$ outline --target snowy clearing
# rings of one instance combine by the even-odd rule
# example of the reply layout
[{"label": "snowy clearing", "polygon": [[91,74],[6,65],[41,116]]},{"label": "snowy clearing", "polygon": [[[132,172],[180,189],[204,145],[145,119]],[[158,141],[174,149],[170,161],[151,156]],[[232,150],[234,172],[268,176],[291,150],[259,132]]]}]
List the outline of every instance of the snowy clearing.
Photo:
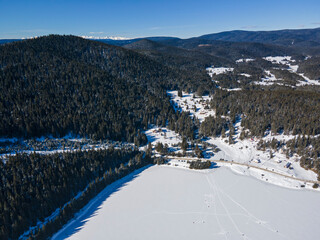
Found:
[{"label": "snowy clearing", "polygon": [[[251,165],[291,177],[313,181],[317,181],[317,174],[310,170],[306,170],[300,166],[299,161],[300,157],[296,155],[287,158],[283,148],[276,151],[271,149],[259,150],[257,149],[258,143],[261,139],[265,141],[271,141],[273,138],[279,141],[285,142],[296,137],[292,135],[273,135],[269,132],[262,138],[254,137],[250,139],[239,140],[240,134],[243,130],[241,126],[241,119],[233,126],[235,127],[234,144],[229,144],[226,138],[219,137],[206,139],[205,141],[210,144],[218,147],[221,151],[215,152],[213,148],[208,147],[204,152],[204,155],[212,160],[218,160],[222,159]],[[246,167],[227,164],[225,165],[238,172],[240,167],[242,172],[253,177],[280,186],[298,189],[307,188],[313,190],[313,184],[289,179],[279,175],[265,174],[265,171],[252,168],[245,172],[241,169]],[[170,151],[181,152],[180,148],[174,145],[182,141],[178,134],[165,128],[161,131],[154,131],[158,128],[154,128],[146,132],[149,141],[154,145],[158,142],[167,143],[169,147]],[[172,97],[173,95],[172,102],[176,107],[179,106],[184,111],[190,110],[192,115],[196,115],[201,123],[207,115],[215,116],[214,111],[210,109],[201,109],[197,112],[192,112],[195,99],[186,93],[184,93],[182,98],[177,97],[177,91],[168,92]],[[201,115],[198,113],[203,111],[205,114]],[[227,130],[226,135],[228,136],[229,132]],[[178,105],[183,102],[182,106]],[[286,167],[288,163],[290,166]],[[320,191],[319,187],[317,190]]]},{"label": "snowy clearing", "polygon": [[297,61],[293,60],[291,56],[279,56],[271,57],[273,56],[270,56],[262,58],[264,59],[271,62],[275,64],[280,64],[287,65],[291,63],[295,62]]},{"label": "snowy clearing", "polygon": [[246,73],[242,73],[239,75],[243,76],[248,77],[248,78],[252,76],[251,75]]},{"label": "snowy clearing", "polygon": [[234,68],[218,67],[217,67],[211,66],[213,67],[209,67],[205,69],[209,72],[208,73],[210,76],[211,77],[215,75],[223,74],[228,72],[232,72],[234,69]]},{"label": "snowy clearing", "polygon": [[182,92],[182,97],[178,97],[178,91],[167,91],[167,94],[171,97],[171,101],[176,111],[177,110],[183,111],[185,112],[189,111],[192,117],[194,117],[198,118],[201,123],[206,117],[210,116],[215,116],[215,111],[211,110],[210,107],[211,96],[194,97],[195,95],[196,94],[191,94],[184,92]]},{"label": "snowy clearing", "polygon": [[[213,77],[217,75],[222,74],[229,72],[231,72],[235,69],[233,68],[228,68],[224,67],[214,68],[213,66],[206,69],[209,75],[216,84],[219,84],[219,81],[215,80]],[[240,88],[222,88],[221,86],[217,86],[217,88],[228,91],[238,91],[243,90]],[[241,73],[240,75],[248,77],[251,77],[251,75],[245,73]],[[239,83],[239,80],[238,81]]]},{"label": "snowy clearing", "polygon": [[289,56],[277,56],[275,57],[269,56],[264,58],[262,58],[274,64],[280,64],[285,65],[288,67],[288,71],[299,75],[305,80],[303,81],[299,81],[299,84],[298,82],[297,86],[310,85],[320,85],[320,81],[314,80],[312,80],[305,76],[304,73],[297,73],[299,67],[300,66],[291,64],[297,62],[291,58],[293,57]]},{"label": "snowy clearing", "polygon": [[264,72],[266,75],[266,77],[261,79],[261,82],[253,82],[257,85],[273,85],[276,81],[283,80],[281,79],[277,79],[274,74],[273,74],[268,70],[264,70]]},{"label": "snowy clearing", "polygon": [[318,226],[320,219],[320,193],[306,190],[300,191],[282,188],[259,181],[249,177],[236,174],[224,167],[201,171],[183,169],[169,166],[153,166],[138,174],[132,174],[107,187],[95,198],[68,224],[51,238],[56,240],[61,239],[148,239],[218,239],[253,239],[257,240],[282,239],[294,240],[307,239],[317,239],[320,233]]},{"label": "snowy clearing", "polygon": [[148,141],[155,145],[159,142],[160,142],[163,144],[168,144],[169,148],[170,147],[173,145],[177,145],[180,141],[181,143],[182,139],[181,136],[173,131],[163,127],[153,127],[144,132],[146,134]]},{"label": "snowy clearing", "polygon": [[228,91],[240,91],[243,89],[239,88],[234,88],[230,89],[224,88],[219,87],[220,89]]},{"label": "snowy clearing", "polygon": [[249,62],[253,61],[256,59],[249,58],[247,59],[240,59],[236,60],[236,63]]},{"label": "snowy clearing", "polygon": [[0,139],[0,143],[6,143],[1,145],[0,148],[1,152],[0,157],[5,163],[9,156],[15,155],[19,153],[24,153],[28,154],[35,153],[46,155],[47,154],[51,154],[68,152],[79,151],[79,150],[83,151],[105,149],[110,147],[119,148],[125,147],[130,148],[134,147],[132,143],[123,142],[108,140],[94,140],[87,138],[82,138],[69,134],[62,138],[55,138],[51,136],[31,139],[3,138]]},{"label": "snowy clearing", "polygon": [[[241,121],[238,121],[235,125],[236,134],[233,136],[235,140],[235,144],[229,144],[226,140],[226,138],[208,138],[205,142],[216,145],[221,151],[214,153],[214,157],[210,157],[211,160],[218,160],[222,159],[247,164],[271,171],[288,176],[290,176],[301,179],[316,181],[317,179],[317,174],[310,170],[306,170],[299,165],[299,156],[297,155],[287,158],[285,154],[282,150],[277,151],[269,149],[264,150],[258,150],[257,147],[258,143],[261,139],[265,141],[270,141],[274,138],[279,141],[287,141],[295,137],[292,135],[271,135],[271,133],[267,133],[265,137],[240,140],[239,137],[242,130]],[[265,171],[247,167],[227,164],[224,165],[238,172],[240,167],[240,173],[251,176],[266,182],[285,187],[298,189],[305,188],[312,189],[313,184],[310,183],[306,184],[304,182],[291,180],[279,175],[275,175],[271,173],[266,173]],[[210,156],[211,149],[208,149],[206,154]],[[290,162],[290,168],[285,166]]]}]

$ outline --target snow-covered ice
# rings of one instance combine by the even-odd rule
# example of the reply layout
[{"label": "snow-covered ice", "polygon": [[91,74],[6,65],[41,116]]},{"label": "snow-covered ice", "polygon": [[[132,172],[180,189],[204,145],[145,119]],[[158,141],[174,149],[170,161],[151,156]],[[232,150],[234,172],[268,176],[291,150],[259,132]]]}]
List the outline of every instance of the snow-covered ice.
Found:
[{"label": "snow-covered ice", "polygon": [[132,174],[106,188],[95,198],[68,224],[51,239],[112,239],[116,240],[125,239],[155,240],[160,239],[204,239],[242,239],[267,240],[288,239],[293,240],[308,239],[317,239],[320,233],[318,225],[320,218],[320,193],[306,190],[299,191],[275,186],[249,177],[237,174],[224,167],[201,171],[191,170],[168,166],[152,166],[139,173]]}]

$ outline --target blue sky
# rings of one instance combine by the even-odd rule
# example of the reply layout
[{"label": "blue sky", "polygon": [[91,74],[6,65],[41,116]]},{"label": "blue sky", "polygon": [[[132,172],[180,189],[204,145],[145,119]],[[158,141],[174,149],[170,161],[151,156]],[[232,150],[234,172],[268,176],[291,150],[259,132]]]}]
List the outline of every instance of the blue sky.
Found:
[{"label": "blue sky", "polygon": [[88,1],[74,0],[0,0],[0,38],[17,38],[38,36],[50,34],[64,34],[102,36],[142,37],[147,36],[174,36],[185,38],[211,33],[232,30],[268,30],[310,28],[320,27],[320,0],[257,0],[253,1],[245,0],[165,0],[161,1],[143,0],[92,0]]}]

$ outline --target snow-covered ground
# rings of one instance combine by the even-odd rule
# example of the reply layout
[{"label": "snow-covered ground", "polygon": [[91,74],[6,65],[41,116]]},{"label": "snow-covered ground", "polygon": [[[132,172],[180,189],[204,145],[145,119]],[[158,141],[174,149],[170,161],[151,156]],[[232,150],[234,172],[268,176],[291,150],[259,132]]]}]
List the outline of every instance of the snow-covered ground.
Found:
[{"label": "snow-covered ground", "polygon": [[258,81],[254,82],[257,85],[273,85],[276,81],[283,80],[281,79],[277,79],[274,74],[273,74],[268,70],[263,71],[265,72],[266,77],[261,79],[261,81],[257,82]]},{"label": "snow-covered ground", "polygon": [[[299,158],[296,154],[288,159],[282,150],[276,150],[266,149],[265,151],[257,149],[258,143],[261,139],[265,141],[272,141],[273,138],[279,141],[285,142],[295,137],[292,135],[272,135],[271,133],[267,133],[263,138],[255,138],[241,140],[239,139],[242,129],[240,120],[235,125],[235,135],[233,135],[235,142],[233,145],[226,142],[227,138],[223,138],[219,137],[215,138],[210,138],[206,140],[208,143],[216,145],[220,150],[211,157],[212,160],[218,160],[222,159],[247,164],[281,174],[307,180],[316,181],[317,179],[317,174],[310,170],[306,170],[300,166],[298,160]],[[293,188],[301,188],[301,184],[308,189],[312,189],[313,183],[306,183],[289,179],[279,175],[274,174],[261,170],[253,168],[248,168],[245,166],[227,164],[227,166],[238,172],[240,168],[240,172],[246,175],[250,175],[264,181],[281,186]],[[285,166],[289,163],[291,168]],[[270,156],[270,150],[272,155],[272,159]]]},{"label": "snow-covered ground", "polygon": [[[271,141],[274,137],[277,141],[281,141],[285,142],[296,137],[292,135],[273,135],[269,132],[262,138],[255,138],[241,140],[239,139],[241,131],[243,131],[241,124],[241,119],[235,125],[234,144],[229,144],[227,140],[229,132],[226,133],[227,137],[225,138],[218,137],[214,138],[209,138],[205,140],[208,143],[216,146],[221,150],[217,152],[209,146],[205,151],[204,154],[212,160],[218,160],[222,159],[230,161],[232,160],[239,163],[247,164],[284,175],[306,180],[317,181],[317,174],[310,170],[306,170],[299,165],[299,156],[295,155],[287,158],[283,149],[276,150],[266,149],[265,151],[257,149],[258,143],[261,139],[265,141]],[[242,173],[276,185],[292,188],[305,188],[312,189],[312,183],[306,183],[286,178],[283,176],[274,174],[261,170],[238,165],[224,164],[226,166],[238,172],[242,172]],[[169,147],[182,141],[178,134],[166,129],[159,131],[154,131],[158,128],[154,128],[146,132],[149,141],[154,145],[159,141],[164,144],[167,143]],[[172,97],[172,103],[176,106],[180,106],[181,110],[186,111],[192,109],[195,101],[190,95],[184,93],[182,98],[177,97],[177,91],[168,92]],[[190,114],[197,116],[202,121],[212,111],[212,116],[216,116],[213,111],[209,109],[201,109],[197,112],[193,112]],[[173,151],[179,152],[179,147],[172,148]],[[199,112],[205,111],[205,114],[199,116]],[[164,136],[164,132],[167,132],[165,140]],[[291,168],[285,166],[289,163]],[[205,100],[211,101],[210,98]],[[182,106],[179,105],[183,102]]]},{"label": "snow-covered ground", "polygon": [[[219,81],[218,81],[213,78],[217,75],[222,74],[229,72],[233,72],[234,68],[218,67],[217,67],[211,66],[213,67],[206,68],[206,70],[211,78],[212,78],[212,82],[213,81],[219,85]],[[243,90],[240,88],[222,88],[221,86],[217,86],[217,88],[228,91],[238,91]],[[241,73],[240,75],[248,77],[251,77],[251,75],[245,73]],[[238,81],[239,83],[239,80]]]},{"label": "snow-covered ground", "polygon": [[228,72],[232,72],[234,69],[234,68],[218,67],[217,67],[211,66],[213,67],[209,67],[205,69],[207,70],[209,75],[211,76],[209,77],[213,77],[215,75],[223,74]]},{"label": "snow-covered ground", "polygon": [[249,62],[253,61],[256,59],[249,58],[247,59],[240,59],[236,60],[236,63]]},{"label": "snow-covered ground", "polygon": [[210,110],[210,105],[211,97],[209,96],[195,97],[196,98],[192,97],[196,94],[189,94],[185,92],[182,92],[182,97],[178,97],[178,91],[167,91],[167,94],[171,97],[171,101],[173,105],[176,110],[185,111],[189,111],[192,117],[197,117],[201,123],[206,117],[210,116],[215,116],[215,112],[211,109]]},{"label": "snow-covered ground", "polygon": [[290,56],[279,56],[271,57],[273,56],[270,56],[262,58],[275,64],[291,65],[289,64],[292,63],[297,62]]},{"label": "snow-covered ground", "polygon": [[[208,142],[214,144],[221,150],[210,159],[217,160],[223,159],[228,161],[225,163],[220,163],[217,165],[225,166],[231,168],[233,171],[256,178],[269,183],[284,187],[300,189],[305,188],[312,189],[313,184],[287,178],[283,176],[272,173],[273,172],[301,179],[316,181],[317,179],[317,174],[310,170],[306,170],[301,167],[299,163],[295,161],[296,157],[286,158],[285,154],[273,151],[273,156],[271,159],[269,150],[265,151],[257,150],[257,140],[248,140],[238,141],[234,144],[229,145],[223,138],[214,138],[207,141]],[[270,171],[270,172],[250,167],[233,164],[229,163],[233,161],[246,164]],[[287,163],[291,164],[292,169],[285,167]]]},{"label": "snow-covered ground", "polygon": [[[50,154],[68,152],[77,151],[81,150],[84,151],[93,150],[106,149],[112,146],[113,148],[129,147],[127,148],[134,147],[132,143],[123,142],[107,140],[100,141],[87,138],[81,138],[78,136],[73,136],[69,134],[64,137],[60,138],[55,138],[51,136],[31,139],[4,138],[0,138],[0,143],[2,143],[0,150],[5,153],[0,153],[0,158],[5,162],[8,156],[15,155],[18,153],[27,153]],[[6,143],[6,145],[3,144]]]},{"label": "snow-covered ground", "polygon": [[251,75],[246,73],[241,73],[240,75],[250,78],[248,77],[251,77]]},{"label": "snow-covered ground", "polygon": [[[144,132],[146,135],[149,143],[150,141],[154,146],[159,142],[161,142],[163,145],[168,144],[169,149],[171,149],[179,143],[183,141],[182,140],[181,136],[173,131],[163,127],[153,127]],[[140,148],[144,148],[146,147],[142,147]]]},{"label": "snow-covered ground", "polygon": [[[288,71],[296,74],[302,77],[304,79],[297,82],[296,86],[311,85],[320,85],[320,81],[316,80],[309,79],[304,73],[297,73],[299,66],[296,61],[290,56],[269,56],[267,57],[263,57],[264,60],[269,61],[273,64],[278,64],[286,66]],[[281,78],[277,79],[275,75],[270,72],[269,70],[265,70],[265,77],[258,81],[253,82],[254,84],[259,85],[264,85],[269,86],[274,84],[285,85],[279,81],[283,80]],[[210,77],[217,83],[220,83],[214,80],[214,76],[225,73],[234,71],[234,68],[220,67],[215,67],[213,66],[206,69]],[[250,62],[256,59],[240,59],[236,60],[236,63]],[[246,73],[241,73],[242,76],[251,77],[251,75]],[[235,90],[239,90],[237,89],[223,89],[230,91]],[[222,89],[224,88],[218,87]]]},{"label": "snow-covered ground", "polygon": [[314,80],[312,80],[305,76],[304,73],[297,73],[297,71],[299,67],[298,65],[294,65],[295,62],[296,64],[296,60],[292,59],[292,57],[290,56],[279,56],[271,57],[273,56],[269,56],[264,58],[262,58],[273,63],[274,64],[280,64],[285,65],[288,67],[288,71],[295,73],[301,76],[304,80],[305,81],[299,81],[299,84],[298,82],[297,86],[310,85],[320,85],[320,81]]},{"label": "snow-covered ground", "polygon": [[[241,119],[235,124],[234,144],[229,144],[227,138],[208,138],[202,140],[207,142],[208,147],[204,150],[205,156],[212,161],[219,160],[215,168],[200,171],[188,169],[189,165],[187,159],[171,158],[167,165],[153,166],[131,174],[107,187],[83,209],[62,229],[52,239],[211,239],[315,239],[320,233],[317,223],[320,219],[320,208],[318,204],[320,197],[320,189],[313,191],[312,183],[290,178],[291,177],[308,180],[316,181],[317,175],[300,167],[297,156],[286,158],[284,152],[271,150],[264,151],[256,149],[260,138],[245,139],[241,141],[239,137],[242,130]],[[192,94],[183,93],[183,97],[178,97],[178,91],[168,91],[176,110],[189,111],[191,115],[202,121],[211,109],[205,109],[211,97],[193,98]],[[181,151],[178,145],[182,140],[179,134],[166,128],[154,126],[145,132],[149,141],[154,145],[159,142],[168,144],[169,150],[177,152]],[[267,133],[263,140],[270,141],[274,138],[280,141],[286,141],[295,137],[286,135],[272,135]],[[289,162],[292,168],[285,167]],[[201,115],[200,111],[208,111]]]},{"label": "snow-covered ground", "polygon": [[230,240],[235,239],[273,240],[282,239],[293,240],[308,239],[317,239],[320,233],[318,225],[320,218],[320,193],[306,190],[297,191],[292,189],[282,188],[245,176],[237,174],[224,167],[201,171],[191,170],[168,166],[152,166],[142,171],[131,174],[104,189],[100,194],[96,197],[66,226],[53,236],[53,240],[64,239],[112,239],[116,240],[125,239],[156,240],[161,239],[226,239]]}]

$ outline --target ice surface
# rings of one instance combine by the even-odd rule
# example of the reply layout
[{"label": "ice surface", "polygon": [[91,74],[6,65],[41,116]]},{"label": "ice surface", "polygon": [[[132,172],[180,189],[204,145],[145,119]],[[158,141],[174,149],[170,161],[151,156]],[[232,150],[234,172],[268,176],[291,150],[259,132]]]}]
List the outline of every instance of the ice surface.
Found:
[{"label": "ice surface", "polygon": [[186,240],[201,239],[242,239],[267,240],[288,239],[292,240],[309,239],[317,239],[320,233],[318,225],[320,218],[320,193],[306,190],[298,191],[279,187],[245,176],[239,175],[224,167],[201,171],[190,170],[167,166],[152,166],[133,178],[129,176],[126,181],[121,180],[106,189],[88,204],[76,218],[55,235],[52,239],[111,239],[115,240],[126,239],[154,240],[161,239],[182,239]]}]

